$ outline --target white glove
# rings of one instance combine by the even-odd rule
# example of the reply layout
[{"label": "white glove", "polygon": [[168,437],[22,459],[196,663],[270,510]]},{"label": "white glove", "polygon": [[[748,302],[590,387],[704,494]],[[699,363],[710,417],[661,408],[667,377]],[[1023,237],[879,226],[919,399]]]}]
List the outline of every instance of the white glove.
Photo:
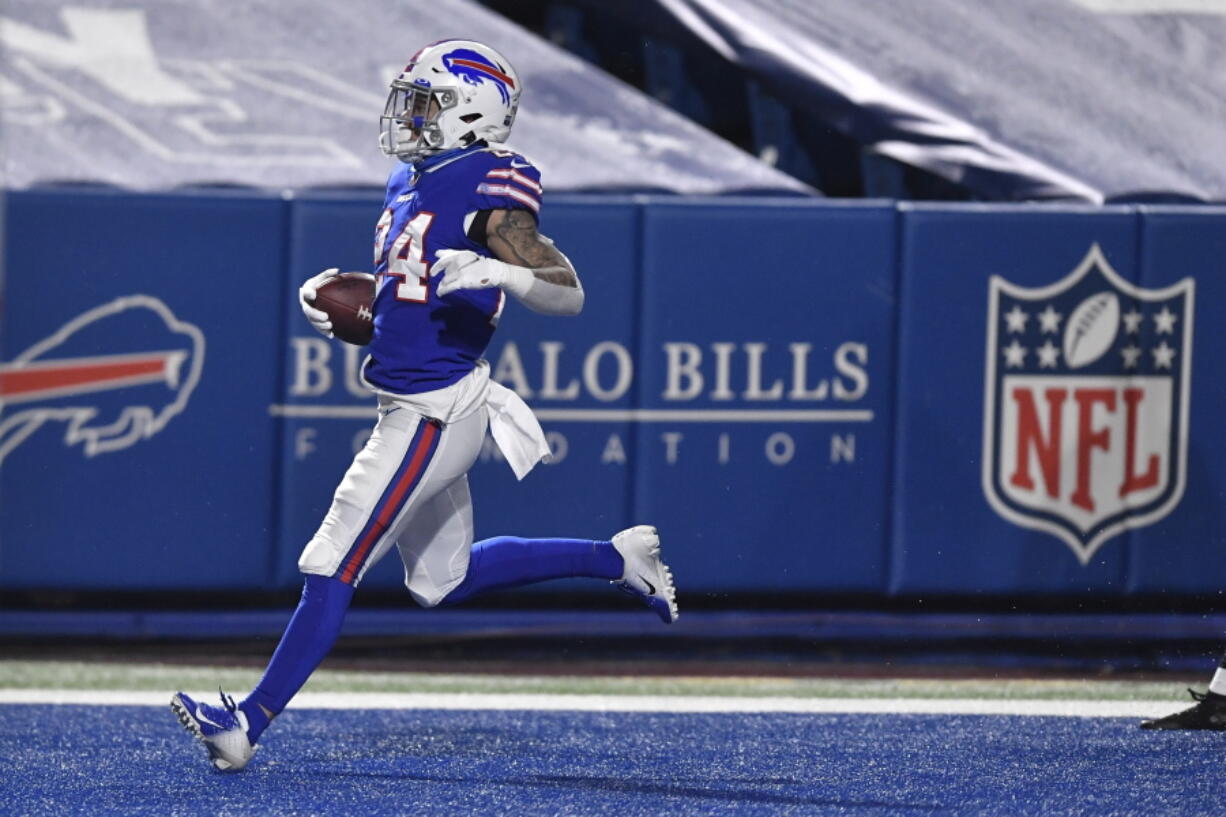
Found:
[{"label": "white glove", "polygon": [[304,314],[313,327],[326,337],[333,338],[331,321],[327,313],[313,306],[317,291],[323,284],[339,275],[339,268],[329,268],[310,278],[300,287],[299,294],[300,305]]},{"label": "white glove", "polygon": [[494,259],[481,256],[470,250],[439,250],[436,254],[437,260],[431,270],[431,276],[444,275],[437,287],[437,294],[442,297],[461,289],[481,289],[499,287],[518,295],[530,288],[533,278],[529,270]]}]

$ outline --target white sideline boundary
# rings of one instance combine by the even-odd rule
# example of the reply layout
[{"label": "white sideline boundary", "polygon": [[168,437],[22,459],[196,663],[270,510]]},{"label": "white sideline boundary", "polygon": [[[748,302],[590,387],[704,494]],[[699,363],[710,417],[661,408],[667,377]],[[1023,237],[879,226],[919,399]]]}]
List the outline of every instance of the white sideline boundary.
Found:
[{"label": "white sideline boundary", "polygon": [[[1143,718],[1168,714],[1182,705],[1168,700],[1130,701],[941,699],[907,698],[810,698],[711,696],[508,694],[470,693],[305,693],[296,696],[290,710],[320,709],[331,710],[362,709],[415,710],[497,710],[674,713],[917,714]],[[171,692],[41,689],[0,689],[0,704],[24,704],[169,706]],[[199,694],[198,699],[215,703],[216,692]]]}]

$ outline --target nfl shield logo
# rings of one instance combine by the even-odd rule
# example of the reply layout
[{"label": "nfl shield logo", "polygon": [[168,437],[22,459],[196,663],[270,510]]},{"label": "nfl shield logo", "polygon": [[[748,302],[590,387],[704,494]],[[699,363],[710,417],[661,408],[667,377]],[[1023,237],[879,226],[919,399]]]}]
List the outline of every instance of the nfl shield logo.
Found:
[{"label": "nfl shield logo", "polygon": [[1192,343],[1194,281],[1190,277],[1160,291],[1140,288],[1120,278],[1095,243],[1079,266],[1062,280],[1042,288],[1023,288],[994,275],[990,282],[986,355],[983,488],[992,509],[1012,523],[1050,533],[1067,543],[1084,565],[1105,541],[1127,529],[1145,526],[1166,516],[1180,502],[1185,482]]}]

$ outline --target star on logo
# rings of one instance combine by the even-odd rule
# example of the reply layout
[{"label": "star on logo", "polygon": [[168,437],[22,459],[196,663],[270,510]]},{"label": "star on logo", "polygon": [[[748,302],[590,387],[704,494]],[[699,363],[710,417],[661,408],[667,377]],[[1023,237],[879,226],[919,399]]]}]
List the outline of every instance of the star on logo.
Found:
[{"label": "star on logo", "polygon": [[1176,350],[1168,345],[1163,341],[1159,346],[1151,350],[1154,358],[1154,364],[1156,368],[1166,368],[1170,370]]},{"label": "star on logo", "polygon": [[1055,368],[1057,365],[1059,351],[1049,339],[1045,344],[1037,349],[1040,368]]},{"label": "star on logo", "polygon": [[1128,334],[1135,334],[1139,332],[1140,327],[1143,317],[1140,311],[1133,307],[1132,310],[1122,315],[1122,319],[1125,325],[1125,329]]},{"label": "star on logo", "polygon": [[1007,325],[1007,332],[1024,332],[1026,322],[1029,317],[1027,313],[1021,310],[1019,305],[1015,304],[1012,310],[1004,314]]},{"label": "star on logo", "polygon": [[1134,345],[1130,345],[1120,350],[1123,358],[1123,365],[1125,369],[1134,369],[1138,367],[1140,357],[1142,350],[1138,347]]},{"label": "star on logo", "polygon": [[1027,350],[1019,344],[1015,338],[1010,345],[1002,349],[1005,359],[1007,367],[1019,367],[1023,366],[1025,357]]},{"label": "star on logo", "polygon": [[1062,314],[1056,312],[1053,307],[1049,304],[1044,311],[1038,314],[1041,330],[1044,333],[1050,332],[1055,333],[1059,331],[1059,324],[1062,319]]},{"label": "star on logo", "polygon": [[1173,333],[1174,327],[1177,317],[1174,313],[1171,312],[1167,306],[1164,306],[1162,311],[1153,316],[1157,329],[1157,333]]}]

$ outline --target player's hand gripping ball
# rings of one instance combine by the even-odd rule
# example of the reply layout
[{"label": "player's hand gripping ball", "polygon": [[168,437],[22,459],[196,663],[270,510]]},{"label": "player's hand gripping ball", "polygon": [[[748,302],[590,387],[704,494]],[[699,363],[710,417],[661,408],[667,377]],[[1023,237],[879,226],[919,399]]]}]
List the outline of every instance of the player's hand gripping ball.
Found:
[{"label": "player's hand gripping ball", "polygon": [[340,272],[333,267],[309,279],[300,289],[300,303],[307,318],[318,331],[327,336],[360,346],[369,344],[373,336],[373,305],[375,294],[375,277],[365,272]]}]

